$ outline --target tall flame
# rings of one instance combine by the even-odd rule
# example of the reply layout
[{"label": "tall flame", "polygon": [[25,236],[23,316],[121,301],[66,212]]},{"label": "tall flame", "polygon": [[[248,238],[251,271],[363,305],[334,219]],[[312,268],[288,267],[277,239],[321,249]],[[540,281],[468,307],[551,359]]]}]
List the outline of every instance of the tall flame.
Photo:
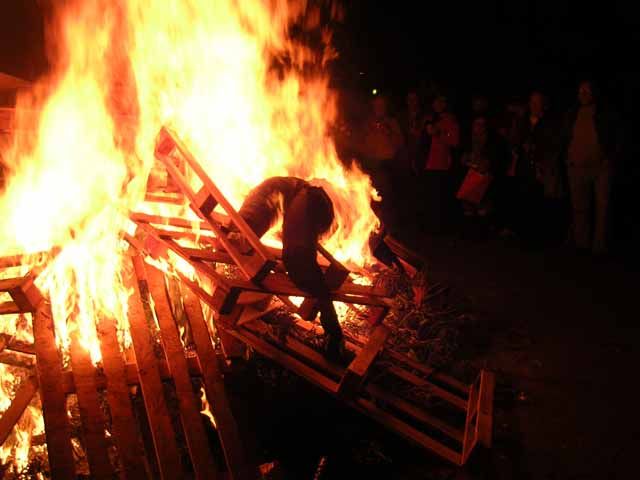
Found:
[{"label": "tall flame", "polygon": [[[0,255],[35,252],[62,247],[55,259],[46,263],[38,284],[50,297],[58,341],[65,346],[74,330],[96,363],[101,359],[94,321],[101,315],[115,317],[126,330],[127,291],[122,282],[123,260],[121,238],[130,210],[140,207],[153,163],[155,137],[164,124],[177,130],[214,181],[237,208],[250,189],[266,178],[281,174],[329,181],[338,227],[326,244],[339,260],[361,267],[369,261],[367,238],[377,221],[369,206],[373,191],[369,178],[355,167],[346,167],[340,162],[328,131],[336,117],[336,98],[323,67],[332,54],[329,31],[320,26],[320,8],[304,0],[189,0],[160,2],[155,0],[63,1],[48,29],[52,69],[29,93],[19,97],[12,146],[4,155],[11,172],[0,198]],[[291,35],[294,24],[301,39],[312,29],[318,44],[313,48]]]}]

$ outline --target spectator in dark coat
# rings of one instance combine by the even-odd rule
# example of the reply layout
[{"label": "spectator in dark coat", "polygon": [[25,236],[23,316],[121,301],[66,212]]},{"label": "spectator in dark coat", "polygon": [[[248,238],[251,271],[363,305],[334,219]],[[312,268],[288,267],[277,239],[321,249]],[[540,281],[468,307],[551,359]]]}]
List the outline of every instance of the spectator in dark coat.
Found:
[{"label": "spectator in dark coat", "polygon": [[559,151],[559,125],[547,114],[548,104],[546,96],[537,90],[530,95],[528,109],[525,115],[514,123],[510,135],[513,157],[513,162],[507,174],[513,178],[513,188],[511,202],[514,208],[511,213],[511,224],[525,240],[537,244],[548,237],[549,231],[548,211],[545,207],[545,198],[556,199],[561,198],[561,177],[558,163]]}]

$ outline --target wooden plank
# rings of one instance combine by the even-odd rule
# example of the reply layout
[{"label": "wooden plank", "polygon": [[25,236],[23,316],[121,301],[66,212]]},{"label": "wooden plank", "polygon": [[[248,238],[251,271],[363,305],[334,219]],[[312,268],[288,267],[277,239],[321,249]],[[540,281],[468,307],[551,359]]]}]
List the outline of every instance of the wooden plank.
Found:
[{"label": "wooden plank", "polygon": [[[200,206],[196,193],[194,193],[186,179],[174,164],[173,160],[162,155],[156,154],[156,158],[163,162],[172,179],[176,182],[185,195],[189,199],[192,210],[204,220],[208,221],[218,240],[233,259],[236,264],[249,280],[259,282],[262,278],[272,267],[275,262],[271,259],[265,249],[246,223],[232,207],[213,183],[199,166],[186,147],[182,146],[179,151],[203,182],[207,190],[213,197],[227,212],[238,229],[246,237],[256,253],[255,257],[247,257],[242,255],[220,227]],[[164,127],[160,134],[172,137],[170,133]],[[173,141],[178,143],[177,137],[172,136]]]},{"label": "wooden plank", "polygon": [[19,266],[23,264],[26,258],[24,255],[13,255],[11,256],[6,256],[0,257],[0,268],[6,268]]},{"label": "wooden plank", "polygon": [[[267,261],[272,260],[255,234],[224,196],[209,177],[199,163],[177,135],[164,126],[160,134],[170,138],[183,157],[203,183],[203,185],[219,204],[230,218],[233,223],[246,238],[263,261]],[[172,162],[167,162],[160,158],[171,173],[170,167],[179,174]],[[216,229],[213,224],[214,232]]]},{"label": "wooden plank", "polygon": [[226,359],[240,358],[244,357],[246,350],[245,345],[234,337],[228,334],[226,330],[234,329],[237,322],[240,318],[245,310],[245,306],[239,305],[235,305],[230,313],[219,313],[216,322],[216,332],[221,344],[223,353]]},{"label": "wooden plank", "polygon": [[463,465],[462,456],[457,452],[437,441],[420,431],[376,406],[373,402],[361,398],[351,404],[356,408],[381,424],[420,446],[430,450],[439,456],[457,465]]},{"label": "wooden plank", "polygon": [[[179,455],[175,435],[170,421],[170,417],[167,406],[164,400],[164,394],[157,361],[152,344],[152,340],[147,321],[147,317],[140,290],[144,290],[146,301],[147,285],[142,281],[138,282],[133,272],[125,270],[125,284],[132,292],[128,304],[130,331],[134,349],[142,393],[151,429],[156,456],[162,479],[171,480],[184,477]],[[139,255],[133,255],[132,260],[136,272],[144,272],[144,267],[142,259]]]},{"label": "wooden plank", "polygon": [[392,350],[387,349],[384,353],[394,360],[398,361],[419,372],[427,377],[430,377],[450,387],[467,396],[469,393],[470,387],[462,382],[423,364],[414,360],[403,354]]},{"label": "wooden plank", "polygon": [[390,308],[386,306],[384,307],[372,307],[367,317],[367,322],[372,326],[376,326],[381,324],[388,313]]},{"label": "wooden plank", "polygon": [[12,352],[7,349],[4,351],[0,352],[0,363],[12,366],[29,370],[33,369],[35,365],[35,360],[32,356],[27,356]]},{"label": "wooden plank", "polygon": [[377,385],[371,384],[366,386],[366,391],[375,398],[384,401],[398,410],[412,417],[416,420],[434,428],[462,444],[464,433],[463,431],[448,424],[435,416],[430,414],[424,410],[401,398],[391,394]]},{"label": "wooden plank", "polygon": [[478,440],[478,433],[473,422],[475,421],[477,426],[477,421],[479,390],[478,382],[472,386],[470,393],[469,400],[467,405],[465,427],[463,440],[462,457],[463,464],[467,460],[473,448]]},{"label": "wooden plank", "polygon": [[170,249],[179,256],[188,262],[200,273],[204,274],[222,288],[228,289],[228,283],[227,279],[215,271],[212,267],[201,262],[194,261],[186,250],[176,242],[161,238],[156,230],[149,225],[141,224],[138,229],[145,235],[142,239],[142,247],[138,239],[132,239],[135,247],[149,255],[153,258],[162,258],[169,261],[166,251],[166,249]]},{"label": "wooden plank", "polygon": [[[131,387],[140,385],[140,381],[136,363],[126,363],[124,366],[124,380],[126,385]],[[187,362],[190,376],[194,378],[198,378],[203,376],[200,364],[197,357],[187,357]],[[63,389],[66,394],[75,393],[75,385],[72,373],[66,370],[63,374]],[[160,375],[161,381],[170,381],[172,378],[167,362],[164,360],[158,360],[158,368]],[[112,384],[106,375],[96,372],[95,380],[98,389],[105,389]]]},{"label": "wooden plank", "polygon": [[105,434],[106,421],[102,412],[95,379],[95,369],[92,363],[89,352],[82,347],[76,331],[71,333],[70,359],[76,392],[85,448],[92,478],[101,479],[113,479],[114,471],[109,459]]},{"label": "wooden plank", "polygon": [[209,449],[204,427],[200,414],[200,406],[196,403],[197,399],[189,375],[184,349],[167,294],[164,274],[150,265],[145,265],[147,282],[160,328],[162,341],[167,360],[175,385],[179,411],[185,437],[195,474],[198,479],[218,478],[217,469]]},{"label": "wooden plank", "polygon": [[4,302],[0,303],[0,315],[16,314],[20,313],[24,313],[16,303],[12,301],[7,301],[9,302]]},{"label": "wooden plank", "polygon": [[[111,430],[116,444],[124,478],[134,480],[146,478],[144,463],[144,452],[140,440],[130,397],[125,364],[119,347],[117,335],[117,327],[115,319],[103,316],[98,321],[97,330],[103,360],[102,364],[108,387],[105,391],[111,414]],[[132,365],[137,380],[137,366]]]},{"label": "wooden plank", "polygon": [[0,446],[4,444],[14,427],[33,398],[38,388],[38,383],[35,376],[31,376],[22,381],[20,387],[7,410],[2,415],[0,419]]},{"label": "wooden plank", "polygon": [[333,394],[337,394],[338,383],[288,354],[277,348],[245,329],[240,330],[230,330],[229,333],[250,346],[260,354],[267,357],[276,362],[329,393]]},{"label": "wooden plank", "polygon": [[217,430],[225,456],[228,469],[234,479],[248,479],[255,478],[255,468],[248,464],[244,447],[241,441],[238,429],[225,388],[223,378],[219,368],[218,358],[215,352],[198,297],[191,291],[183,288],[183,303],[186,315],[192,330],[193,339],[202,370],[206,395],[213,415],[216,420]]},{"label": "wooden plank", "polygon": [[478,439],[479,443],[487,448],[491,448],[493,436],[493,408],[495,384],[495,374],[486,370],[482,370],[480,374],[480,396],[479,400],[477,425],[478,433]]},{"label": "wooden plank", "polygon": [[[325,374],[329,376],[333,379],[339,380],[344,374],[346,369],[329,361],[319,352],[301,342],[291,335],[287,335],[285,343],[279,346],[284,349],[290,354],[300,359],[304,359],[305,363],[312,365],[315,368],[320,370]],[[245,329],[256,335],[260,335],[260,329],[267,328],[264,322],[255,322],[257,323],[245,325]]]},{"label": "wooden plank", "polygon": [[387,372],[400,378],[418,387],[423,388],[461,410],[466,412],[467,406],[467,401],[464,399],[426,380],[396,366],[387,367]]},{"label": "wooden plank", "polygon": [[196,193],[196,199],[198,208],[207,216],[210,216],[213,211],[217,205],[217,202],[204,186]]},{"label": "wooden plank", "polygon": [[[232,288],[236,288],[242,291],[255,291],[267,293],[278,296],[286,296],[313,297],[310,293],[302,290],[295,286],[291,280],[284,274],[271,273],[266,276],[259,286],[246,281],[236,280],[230,282]],[[351,284],[343,284],[343,286],[331,292],[331,299],[334,301],[340,301],[346,303],[384,307],[389,306],[389,300],[384,298],[365,295],[352,294],[352,291],[359,290]]]},{"label": "wooden plank", "polygon": [[338,392],[341,396],[350,397],[359,389],[373,362],[377,356],[384,347],[384,344],[391,331],[384,325],[378,325],[372,332],[367,343],[361,351],[350,364],[341,381]]},{"label": "wooden plank", "polygon": [[11,336],[6,334],[0,334],[0,347],[1,345],[0,351],[4,350],[4,349],[25,354],[31,355],[35,355],[35,348],[34,344],[18,340]]},{"label": "wooden plank", "polygon": [[246,306],[243,310],[240,316],[236,322],[236,326],[241,326],[250,323],[279,308],[280,308],[280,304],[275,303],[263,309],[258,309],[252,306]]},{"label": "wooden plank", "polygon": [[170,194],[160,193],[147,192],[144,199],[146,202],[163,203],[169,203],[178,205],[182,205],[186,203],[184,197],[181,195]]},{"label": "wooden plank", "polygon": [[40,392],[43,408],[43,413],[48,450],[48,458],[53,480],[67,480],[75,478],[75,467],[71,444],[71,430],[67,417],[66,396],[62,388],[62,368],[61,359],[55,342],[54,329],[50,307],[44,303],[36,310],[33,321],[33,326],[36,351],[36,369],[40,388]]},{"label": "wooden plank", "polygon": [[21,312],[33,312],[42,301],[42,296],[34,283],[35,275],[29,274],[20,278],[13,278],[0,280],[0,292],[8,292],[12,299],[19,308]]}]

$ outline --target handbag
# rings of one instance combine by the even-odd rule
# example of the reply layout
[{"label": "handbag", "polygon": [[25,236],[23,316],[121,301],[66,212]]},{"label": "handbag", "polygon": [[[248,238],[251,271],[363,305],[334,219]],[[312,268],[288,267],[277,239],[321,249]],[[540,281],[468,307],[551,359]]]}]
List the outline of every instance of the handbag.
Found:
[{"label": "handbag", "polygon": [[465,177],[456,195],[457,199],[475,204],[479,204],[483,199],[487,191],[492,179],[491,175],[483,173],[471,168]]}]

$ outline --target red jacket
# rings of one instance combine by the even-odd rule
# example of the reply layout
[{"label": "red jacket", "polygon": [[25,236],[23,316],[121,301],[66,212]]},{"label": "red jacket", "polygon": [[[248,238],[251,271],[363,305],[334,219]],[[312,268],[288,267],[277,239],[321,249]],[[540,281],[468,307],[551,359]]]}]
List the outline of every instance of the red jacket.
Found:
[{"label": "red jacket", "polygon": [[425,170],[449,170],[452,165],[452,149],[458,147],[460,140],[459,126],[454,115],[450,113],[443,113],[440,117],[438,121],[433,124],[433,133],[431,137],[431,144],[427,154],[425,166]]}]

